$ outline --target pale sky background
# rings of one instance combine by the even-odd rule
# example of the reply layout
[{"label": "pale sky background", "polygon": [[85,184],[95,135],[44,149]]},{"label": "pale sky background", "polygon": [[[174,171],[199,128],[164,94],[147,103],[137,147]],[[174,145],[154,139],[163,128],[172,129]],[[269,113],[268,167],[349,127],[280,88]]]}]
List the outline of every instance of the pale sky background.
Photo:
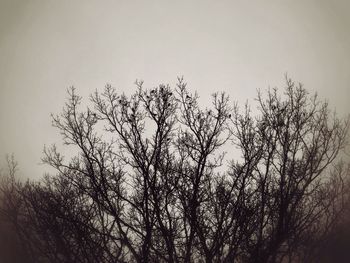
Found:
[{"label": "pale sky background", "polygon": [[321,99],[328,99],[332,108],[336,108],[339,115],[344,116],[350,112],[350,1],[301,0],[277,1],[202,1],[128,1],[21,0],[0,0],[0,159],[4,160],[6,153],[14,153],[23,175],[27,177],[38,178],[47,168],[39,165],[44,144],[49,145],[60,140],[57,130],[51,126],[50,113],[59,113],[64,105],[67,88],[73,84],[84,97],[96,89],[102,90],[106,83],[110,83],[121,91],[135,91],[133,83],[137,79],[143,79],[147,88],[161,83],[175,84],[177,76],[184,76],[190,89],[198,91],[204,102],[214,91],[227,91],[233,99],[243,104],[247,99],[252,100],[256,95],[256,90],[282,86],[286,71],[294,80],[302,82],[311,93],[317,91]]}]

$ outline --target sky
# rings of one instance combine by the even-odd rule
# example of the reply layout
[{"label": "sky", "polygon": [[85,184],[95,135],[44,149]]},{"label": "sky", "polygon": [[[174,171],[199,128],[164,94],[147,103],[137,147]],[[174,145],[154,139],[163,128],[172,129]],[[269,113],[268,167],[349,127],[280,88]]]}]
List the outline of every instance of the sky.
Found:
[{"label": "sky", "polygon": [[30,178],[39,178],[48,168],[40,164],[44,146],[61,141],[57,130],[51,126],[50,113],[60,113],[65,102],[67,87],[74,86],[85,98],[95,90],[102,90],[107,82],[122,92],[132,92],[135,88],[134,83],[136,79],[144,80],[145,86],[150,88],[162,83],[174,85],[178,76],[184,76],[189,88],[199,93],[204,103],[209,103],[210,94],[217,91],[226,91],[232,100],[242,104],[247,100],[252,101],[256,96],[256,90],[271,87],[283,87],[285,73],[297,82],[301,82],[311,93],[317,92],[320,98],[328,100],[331,106],[341,117],[350,114],[350,2],[345,0],[334,1],[330,0],[228,1],[179,1],[59,0],[0,0],[0,163],[4,164],[6,154],[14,154],[19,164],[20,174]]}]

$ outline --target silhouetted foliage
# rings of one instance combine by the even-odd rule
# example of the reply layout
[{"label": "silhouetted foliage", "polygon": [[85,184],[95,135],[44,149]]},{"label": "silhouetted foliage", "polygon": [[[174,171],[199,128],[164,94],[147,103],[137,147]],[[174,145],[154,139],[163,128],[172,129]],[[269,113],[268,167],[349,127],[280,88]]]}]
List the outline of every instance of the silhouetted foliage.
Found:
[{"label": "silhouetted foliage", "polygon": [[[2,214],[13,225],[26,253],[37,262],[296,262],[316,262],[331,235],[342,221],[348,207],[349,169],[346,163],[338,162],[338,155],[346,145],[349,120],[341,120],[331,113],[327,104],[309,95],[303,87],[287,79],[284,94],[279,94],[276,89],[269,90],[265,96],[259,92],[257,99],[258,107],[254,115],[247,104],[242,112],[224,93],[213,94],[211,107],[203,109],[199,106],[198,95],[189,92],[183,80],[179,79],[175,90],[165,85],[149,90],[143,88],[143,82],[136,82],[137,90],[132,96],[120,94],[108,84],[102,93],[96,92],[90,96],[92,106],[84,111],[79,110],[81,99],[73,88],[68,91],[69,98],[61,114],[53,117],[53,124],[60,132],[67,147],[74,147],[75,156],[66,162],[55,146],[45,149],[43,161],[56,169],[58,174],[47,176],[39,183],[29,182],[22,184],[15,180],[12,171],[8,180],[2,183]],[[231,152],[225,155],[227,145],[234,146],[238,154]]]}]

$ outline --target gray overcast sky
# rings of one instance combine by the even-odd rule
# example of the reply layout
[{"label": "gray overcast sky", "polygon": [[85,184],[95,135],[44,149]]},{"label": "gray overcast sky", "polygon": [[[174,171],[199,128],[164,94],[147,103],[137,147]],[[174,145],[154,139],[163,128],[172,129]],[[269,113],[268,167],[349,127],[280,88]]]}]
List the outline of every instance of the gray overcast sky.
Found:
[{"label": "gray overcast sky", "polygon": [[21,171],[25,176],[38,177],[45,168],[38,166],[44,145],[60,141],[57,131],[51,127],[50,113],[58,113],[64,105],[67,87],[74,85],[84,97],[96,89],[102,89],[107,82],[123,91],[133,90],[135,79],[143,79],[148,87],[163,83],[175,84],[177,76],[184,76],[190,88],[198,91],[203,101],[214,91],[227,91],[233,100],[243,101],[256,97],[256,90],[282,85],[286,71],[294,80],[304,83],[311,92],[317,91],[322,99],[328,99],[342,117],[349,113],[350,83],[350,1],[295,0],[277,1],[125,1],[21,0],[0,0],[0,156],[3,160],[6,153],[14,153],[19,162]]}]

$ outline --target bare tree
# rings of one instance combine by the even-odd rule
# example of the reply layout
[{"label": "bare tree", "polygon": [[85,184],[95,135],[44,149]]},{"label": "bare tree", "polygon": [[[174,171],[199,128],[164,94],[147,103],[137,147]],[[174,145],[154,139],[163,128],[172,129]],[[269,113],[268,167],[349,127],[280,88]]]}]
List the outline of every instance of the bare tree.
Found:
[{"label": "bare tree", "polygon": [[29,260],[26,261],[26,250],[17,235],[21,233],[21,226],[18,222],[19,214],[20,216],[22,206],[19,189],[20,185],[15,177],[18,167],[18,165],[13,156],[7,156],[7,166],[5,170],[1,170],[0,175],[0,257],[3,262],[33,262]]},{"label": "bare tree", "polygon": [[[251,218],[253,230],[246,240],[244,250],[247,255],[247,260],[253,262],[279,262],[292,252],[296,252],[297,247],[303,238],[309,234],[310,229],[315,228],[319,231],[328,221],[337,219],[336,213],[343,208],[343,204],[332,214],[328,214],[330,206],[334,206],[338,198],[346,193],[343,188],[338,194],[329,186],[343,178],[336,178],[337,174],[330,174],[328,169],[345,145],[345,141],[349,124],[349,120],[341,121],[330,112],[326,102],[320,102],[316,95],[310,98],[304,88],[288,79],[283,99],[278,93],[276,89],[269,91],[265,99],[259,92],[258,99],[260,115],[255,118],[251,116],[248,105],[243,115],[235,111],[233,122],[234,132],[238,146],[243,152],[243,163],[239,166],[244,168],[253,182],[248,186],[253,189],[254,214]],[[326,200],[321,195],[327,195]]]},{"label": "bare tree", "polygon": [[[242,114],[236,105],[231,105],[227,95],[217,93],[212,96],[212,106],[204,109],[199,106],[198,95],[189,92],[183,80],[181,78],[174,90],[165,84],[153,89],[143,89],[143,82],[136,82],[137,90],[133,95],[118,94],[109,84],[102,93],[96,92],[90,96],[92,106],[81,112],[81,99],[73,88],[68,91],[69,98],[61,114],[53,117],[53,124],[61,133],[64,143],[77,154],[67,162],[54,145],[45,149],[43,161],[58,170],[55,176],[47,176],[39,184],[35,182],[3,184],[3,213],[15,225],[19,236],[31,256],[38,262],[253,262],[312,261],[319,255],[321,240],[330,233],[341,219],[348,202],[348,171],[345,165],[332,166],[344,146],[349,123],[331,114],[326,103],[321,103],[316,97],[310,97],[304,88],[287,79],[287,86],[282,97],[276,90],[268,91],[266,98],[260,92],[257,99],[259,106],[257,115],[253,117],[248,105]],[[224,146],[232,143],[242,156],[225,155]]]}]

